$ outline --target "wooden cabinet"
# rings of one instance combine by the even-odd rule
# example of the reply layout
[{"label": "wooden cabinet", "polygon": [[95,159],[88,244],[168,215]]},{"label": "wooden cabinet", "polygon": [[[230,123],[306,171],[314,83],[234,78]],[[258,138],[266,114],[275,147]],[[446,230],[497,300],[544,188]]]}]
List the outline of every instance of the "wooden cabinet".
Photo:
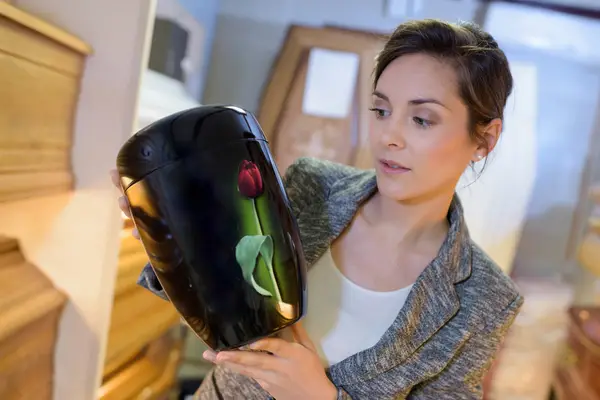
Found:
[{"label": "wooden cabinet", "polygon": [[48,400],[52,399],[53,387],[54,352],[60,315],[66,302],[66,296],[54,287],[48,278],[25,259],[16,240],[0,236],[0,400],[18,400],[25,399]]},{"label": "wooden cabinet", "polygon": [[86,57],[91,51],[88,45],[73,36],[6,3],[0,1],[0,202],[69,190],[73,183],[71,168],[71,152],[74,118],[82,73]]}]

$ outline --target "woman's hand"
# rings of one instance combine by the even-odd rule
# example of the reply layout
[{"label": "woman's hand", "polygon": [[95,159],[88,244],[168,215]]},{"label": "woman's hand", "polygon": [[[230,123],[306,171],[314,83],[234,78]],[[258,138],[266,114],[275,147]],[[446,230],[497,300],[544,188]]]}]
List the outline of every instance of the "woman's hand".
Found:
[{"label": "woman's hand", "polygon": [[[295,342],[289,342],[283,339],[271,338],[260,340],[248,346],[251,350],[225,351],[217,353],[210,351],[204,352],[204,358],[210,361],[256,380],[260,386],[278,400],[335,400],[337,396],[337,390],[326,375],[315,347],[300,323],[297,323],[291,327]],[[263,350],[261,352],[252,350]]]},{"label": "woman's hand", "polygon": [[[127,197],[121,195],[118,200],[119,207],[123,213],[128,217],[126,218],[131,218],[131,213],[128,202]],[[111,170],[110,173],[112,183],[118,188],[122,194],[122,188],[119,181],[119,176],[117,170]],[[133,228],[132,232],[132,236],[139,240],[140,238],[137,228]]]}]

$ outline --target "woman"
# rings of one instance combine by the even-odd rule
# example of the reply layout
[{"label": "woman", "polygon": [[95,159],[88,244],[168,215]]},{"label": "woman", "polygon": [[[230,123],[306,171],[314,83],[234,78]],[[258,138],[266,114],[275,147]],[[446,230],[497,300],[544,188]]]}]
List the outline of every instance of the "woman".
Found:
[{"label": "woman", "polygon": [[[204,357],[216,364],[196,394],[199,399],[265,399],[271,396],[278,400],[389,399],[476,399],[482,396],[482,379],[523,301],[512,281],[470,240],[455,188],[464,169],[486,159],[498,141],[502,128],[503,111],[513,83],[506,57],[492,37],[471,23],[451,24],[433,20],[406,22],[396,29],[377,58],[372,97],[370,139],[375,171],[364,171],[325,161],[307,158],[300,159],[289,168],[284,179],[300,230],[309,270],[308,286],[310,294],[307,317],[293,328],[294,340],[272,338],[259,341],[246,350],[216,353],[206,352]],[[162,296],[161,289],[149,267],[145,268],[139,283]],[[127,210],[126,200],[121,200],[122,209]]]}]

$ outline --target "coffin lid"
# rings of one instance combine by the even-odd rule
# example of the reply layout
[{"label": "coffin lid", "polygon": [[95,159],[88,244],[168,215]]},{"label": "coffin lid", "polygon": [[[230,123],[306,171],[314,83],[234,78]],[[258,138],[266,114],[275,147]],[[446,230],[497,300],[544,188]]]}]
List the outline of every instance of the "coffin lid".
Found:
[{"label": "coffin lid", "polygon": [[0,322],[0,343],[25,327],[51,312],[62,308],[66,302],[66,295],[55,288],[50,280],[33,265],[26,261],[21,251],[17,240],[0,235],[0,294]]},{"label": "coffin lid", "polygon": [[16,7],[5,2],[0,1],[0,16],[10,20],[57,42],[75,51],[84,55],[88,55],[92,53],[92,48],[86,43],[77,37],[45,21],[23,11]]}]

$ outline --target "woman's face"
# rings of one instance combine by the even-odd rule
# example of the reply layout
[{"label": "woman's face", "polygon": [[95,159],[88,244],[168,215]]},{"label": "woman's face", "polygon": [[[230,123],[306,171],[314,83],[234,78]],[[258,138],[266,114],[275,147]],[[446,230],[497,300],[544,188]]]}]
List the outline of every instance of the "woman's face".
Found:
[{"label": "woman's face", "polygon": [[453,68],[437,59],[423,54],[414,54],[400,57],[389,64],[380,77],[372,97],[372,113],[369,132],[371,150],[376,167],[378,188],[382,195],[401,201],[414,200],[453,192],[459,178],[471,161],[478,161],[486,155],[486,149],[479,147],[470,137],[468,130],[468,109],[459,96],[457,76]]}]

